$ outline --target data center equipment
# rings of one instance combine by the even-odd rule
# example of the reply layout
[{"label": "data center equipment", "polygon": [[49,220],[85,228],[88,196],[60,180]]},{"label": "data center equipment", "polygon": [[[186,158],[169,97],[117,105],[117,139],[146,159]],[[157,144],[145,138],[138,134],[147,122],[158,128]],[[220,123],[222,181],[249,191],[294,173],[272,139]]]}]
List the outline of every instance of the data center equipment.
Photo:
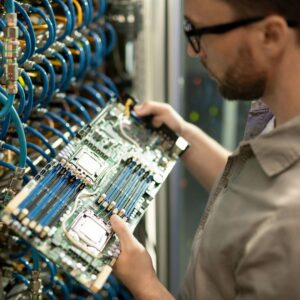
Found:
[{"label": "data center equipment", "polygon": [[119,248],[110,226],[109,218],[113,214],[117,214],[129,223],[131,228],[135,227],[167,176],[173,167],[177,158],[188,148],[185,140],[177,136],[165,127],[155,130],[148,127],[141,120],[130,116],[129,103],[124,105],[112,102],[88,125],[79,131],[71,143],[60,152],[57,159],[46,165],[38,175],[28,183],[16,197],[5,207],[2,219],[5,224],[22,237],[92,291],[97,292],[101,289],[111,271],[111,267],[119,253]]},{"label": "data center equipment", "polygon": [[[133,231],[180,154],[187,148],[186,142],[172,133],[168,128],[152,129],[148,120],[141,120],[132,112],[135,101],[131,96],[120,96],[122,91],[107,74],[110,67],[108,59],[118,42],[116,16],[122,14],[117,8],[117,1],[95,0],[5,0],[0,3],[0,240],[0,299],[131,299],[130,293],[109,272],[119,253],[118,242],[110,227],[109,217],[116,213],[127,221]],[[122,1],[123,14],[127,24],[128,40],[134,39],[139,30],[139,1]]]}]

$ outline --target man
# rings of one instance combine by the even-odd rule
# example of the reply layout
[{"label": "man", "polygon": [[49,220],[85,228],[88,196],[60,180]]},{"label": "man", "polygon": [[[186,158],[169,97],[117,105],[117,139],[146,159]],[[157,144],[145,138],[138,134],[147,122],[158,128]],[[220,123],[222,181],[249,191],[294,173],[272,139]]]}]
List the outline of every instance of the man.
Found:
[{"label": "man", "polygon": [[[225,98],[243,100],[263,99],[254,103],[250,113],[245,140],[233,154],[229,153],[194,126],[186,122],[168,106],[163,104],[147,103],[136,109],[140,116],[154,114],[154,127],[165,123],[189,141],[192,147],[182,157],[186,165],[200,182],[211,191],[209,202],[194,241],[191,259],[181,296],[185,300],[199,299],[208,300],[234,299],[239,300],[293,300],[300,299],[300,186],[299,182],[300,166],[300,64],[300,0],[186,0],[185,12],[187,21],[185,27],[189,42],[188,51],[190,55],[198,57],[218,84],[220,91]],[[136,241],[120,218],[113,216],[111,220],[113,228],[119,237],[121,245],[121,254],[115,266],[115,273],[132,292],[136,299],[174,299],[156,278],[150,259],[144,248]]]}]

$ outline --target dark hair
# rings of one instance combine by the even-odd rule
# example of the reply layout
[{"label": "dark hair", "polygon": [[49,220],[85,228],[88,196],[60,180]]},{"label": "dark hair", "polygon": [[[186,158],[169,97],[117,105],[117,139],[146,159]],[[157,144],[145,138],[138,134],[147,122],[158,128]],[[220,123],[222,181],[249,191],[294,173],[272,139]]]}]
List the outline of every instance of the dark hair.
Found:
[{"label": "dark hair", "polygon": [[236,11],[239,16],[264,16],[270,14],[277,14],[282,16],[290,20],[300,20],[300,0],[221,0],[227,3]]},{"label": "dark hair", "polygon": [[[300,0],[221,0],[230,5],[236,12],[238,18],[250,17],[265,16],[272,14],[279,15],[283,17],[287,20],[297,21],[298,19],[300,22]],[[297,31],[298,31],[299,42],[300,40],[300,26]]]}]

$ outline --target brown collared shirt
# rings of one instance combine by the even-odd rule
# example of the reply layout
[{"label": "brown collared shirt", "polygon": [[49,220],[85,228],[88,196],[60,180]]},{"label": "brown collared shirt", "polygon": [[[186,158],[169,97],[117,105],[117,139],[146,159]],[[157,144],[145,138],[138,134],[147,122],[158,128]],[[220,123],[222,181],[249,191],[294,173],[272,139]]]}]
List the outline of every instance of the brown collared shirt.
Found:
[{"label": "brown collared shirt", "polygon": [[266,134],[259,135],[272,117],[266,107],[260,103],[256,103],[250,112],[249,121],[246,131],[246,139],[230,157],[223,174],[210,197],[207,208],[195,237],[188,271],[181,293],[180,300],[300,300],[300,116]]}]

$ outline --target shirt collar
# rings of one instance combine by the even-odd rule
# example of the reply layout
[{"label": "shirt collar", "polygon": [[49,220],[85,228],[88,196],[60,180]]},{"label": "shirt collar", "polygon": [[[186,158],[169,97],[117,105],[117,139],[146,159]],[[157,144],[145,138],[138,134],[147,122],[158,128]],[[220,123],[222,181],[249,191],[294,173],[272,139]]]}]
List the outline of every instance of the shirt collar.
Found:
[{"label": "shirt collar", "polygon": [[300,115],[279,127],[275,129],[270,132],[256,137],[250,140],[241,143],[241,149],[245,146],[250,145],[251,148],[258,161],[265,173],[269,176],[274,176],[282,172],[288,168],[297,161],[300,157]]}]

